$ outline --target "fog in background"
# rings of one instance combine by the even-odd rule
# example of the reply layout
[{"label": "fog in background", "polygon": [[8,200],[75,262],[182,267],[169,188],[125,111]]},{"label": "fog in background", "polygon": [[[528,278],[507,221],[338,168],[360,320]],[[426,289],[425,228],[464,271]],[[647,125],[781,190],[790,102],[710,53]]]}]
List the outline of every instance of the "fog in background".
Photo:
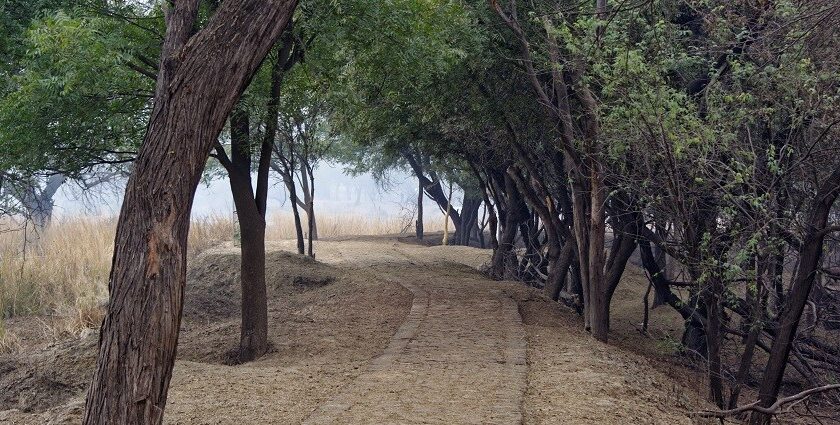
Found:
[{"label": "fog in background", "polygon": [[[347,175],[340,164],[322,163],[315,171],[315,207],[317,215],[363,215],[374,219],[411,215],[415,209],[418,188],[416,178],[409,173],[400,171],[391,172],[383,182],[378,182],[369,174],[354,176]],[[55,217],[59,219],[84,215],[109,217],[118,215],[123,195],[125,181],[121,180],[109,185],[84,192],[71,183],[63,186],[55,197]],[[217,216],[234,216],[234,207],[228,182],[225,178],[218,178],[208,183],[202,182],[198,187],[192,211],[193,218]],[[285,187],[279,179],[272,176],[268,202],[268,214],[291,213],[291,207]],[[442,213],[436,204],[425,197],[424,204],[425,216],[429,218]],[[452,201],[455,208],[461,205],[461,194],[455,193]]]}]

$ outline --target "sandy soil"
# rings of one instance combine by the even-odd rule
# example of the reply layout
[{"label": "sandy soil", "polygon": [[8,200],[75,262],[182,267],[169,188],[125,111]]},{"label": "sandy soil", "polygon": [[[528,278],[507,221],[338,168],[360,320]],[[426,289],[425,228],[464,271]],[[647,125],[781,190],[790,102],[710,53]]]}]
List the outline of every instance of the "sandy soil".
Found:
[{"label": "sandy soil", "polygon": [[[577,316],[560,305],[544,300],[538,292],[516,283],[487,281],[476,269],[489,259],[489,251],[472,248],[411,245],[394,238],[368,238],[317,242],[318,262],[287,253],[295,247],[291,242],[271,243],[268,264],[271,338],[275,350],[258,361],[238,366],[227,365],[227,352],[238,344],[237,248],[229,244],[203,254],[190,265],[183,332],[164,421],[173,424],[298,423],[317,424],[416,424],[570,424],[691,423],[686,414],[700,405],[697,392],[661,368],[653,368],[651,359],[619,346],[606,346],[584,335]],[[86,381],[94,362],[96,334],[85,338],[36,347],[24,353],[0,357],[0,423],[73,423],[79,420]],[[617,323],[632,322],[633,318],[618,316]]]}]

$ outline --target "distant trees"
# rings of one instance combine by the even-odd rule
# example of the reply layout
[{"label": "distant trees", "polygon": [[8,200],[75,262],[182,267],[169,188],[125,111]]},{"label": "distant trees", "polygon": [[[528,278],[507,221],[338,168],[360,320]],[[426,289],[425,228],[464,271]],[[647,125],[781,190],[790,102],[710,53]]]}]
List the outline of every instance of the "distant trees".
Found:
[{"label": "distant trees", "polygon": [[43,231],[51,221],[54,209],[54,197],[58,191],[67,179],[62,173],[50,175],[43,179],[28,178],[24,179],[14,175],[3,176],[1,187],[3,192],[0,196],[4,203],[2,210],[7,214],[21,213],[26,220],[31,222],[35,232],[39,233]]},{"label": "distant trees", "polygon": [[[313,241],[318,239],[317,223],[315,213],[315,171],[320,162],[328,158],[334,141],[326,122],[329,110],[325,97],[326,87],[322,87],[308,64],[303,64],[289,82],[290,88],[282,98],[282,106],[278,118],[278,139],[274,146],[276,159],[271,166],[279,173],[286,188],[294,214],[299,253],[315,257]],[[301,208],[306,214],[306,223],[305,232],[299,212]]]}]

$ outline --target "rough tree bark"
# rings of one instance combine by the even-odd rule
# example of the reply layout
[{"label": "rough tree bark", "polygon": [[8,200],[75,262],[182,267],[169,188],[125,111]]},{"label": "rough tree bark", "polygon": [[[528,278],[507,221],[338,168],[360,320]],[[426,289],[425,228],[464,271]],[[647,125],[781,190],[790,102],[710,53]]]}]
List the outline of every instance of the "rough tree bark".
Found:
[{"label": "rough tree bark", "polygon": [[207,158],[230,112],[263,59],[282,33],[296,6],[296,0],[225,0],[203,30],[192,36],[198,7],[198,0],[176,0],[166,13],[167,31],[164,42],[154,106],[144,140],[128,182],[117,228],[113,261],[109,282],[110,302],[101,330],[97,363],[87,397],[83,424],[158,424],[162,422],[168,388],[174,363],[182,312],[186,269],[186,247],[191,205]]}]

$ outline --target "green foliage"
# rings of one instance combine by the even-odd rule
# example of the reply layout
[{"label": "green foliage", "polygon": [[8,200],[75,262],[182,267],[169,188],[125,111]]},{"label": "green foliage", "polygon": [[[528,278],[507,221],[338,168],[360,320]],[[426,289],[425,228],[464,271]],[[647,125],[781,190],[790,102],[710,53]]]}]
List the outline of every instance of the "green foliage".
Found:
[{"label": "green foliage", "polygon": [[471,16],[461,2],[442,0],[429,1],[403,0],[384,2],[356,1],[331,1],[328,6],[317,2],[302,6],[304,12],[319,11],[303,18],[303,34],[314,34],[314,43],[307,51],[306,64],[329,100],[332,131],[339,135],[336,146],[336,158],[349,165],[353,172],[371,172],[383,179],[389,169],[404,167],[400,152],[406,149],[413,151],[425,144],[435,144],[443,141],[436,129],[446,118],[453,92],[458,93],[462,81],[449,78],[477,51],[480,34],[475,32]]},{"label": "green foliage", "polygon": [[147,33],[127,24],[103,17],[78,17],[59,11],[32,23],[21,40],[25,53],[16,64],[19,70],[10,79],[11,89],[0,101],[0,145],[6,154],[1,160],[0,167],[7,170],[56,170],[72,174],[98,163],[129,159],[142,138],[154,82],[130,68],[128,64],[137,62],[137,55],[156,57],[154,42]]},{"label": "green foliage", "polygon": [[18,58],[24,56],[26,51],[24,42],[26,33],[32,22],[45,14],[71,6],[74,2],[63,0],[0,0],[0,78],[0,95],[9,89],[10,77],[19,69]]}]

